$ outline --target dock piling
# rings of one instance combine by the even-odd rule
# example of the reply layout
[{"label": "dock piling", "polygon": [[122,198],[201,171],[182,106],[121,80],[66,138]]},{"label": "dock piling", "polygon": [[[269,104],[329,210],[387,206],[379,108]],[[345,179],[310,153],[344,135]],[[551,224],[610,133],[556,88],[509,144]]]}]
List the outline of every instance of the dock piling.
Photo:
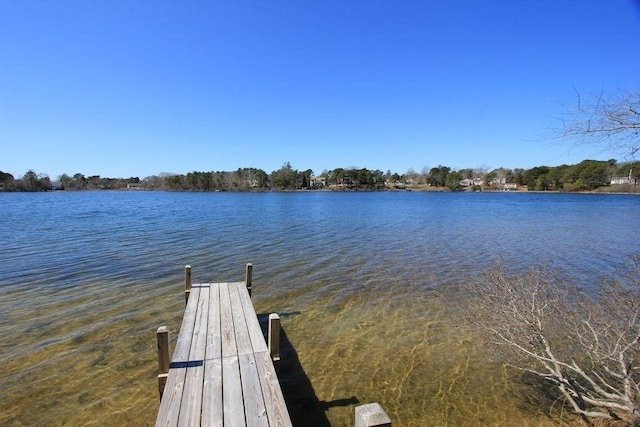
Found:
[{"label": "dock piling", "polygon": [[191,270],[191,266],[186,264],[185,269],[185,305],[188,301],[188,300],[191,290],[192,285]]},{"label": "dock piling", "polygon": [[355,427],[391,427],[392,425],[389,417],[379,403],[371,403],[358,406],[355,409]]},{"label": "dock piling", "polygon": [[253,266],[251,263],[247,263],[246,266],[246,275],[245,282],[248,292],[248,293],[251,298],[252,292],[252,272]]},{"label": "dock piling", "polygon": [[159,369],[158,380],[159,395],[161,400],[167,380],[170,364],[169,349],[169,330],[167,326],[160,326],[157,331],[157,338],[158,360]]},{"label": "dock piling", "polygon": [[277,373],[279,371],[280,357],[279,351],[280,329],[280,319],[278,313],[273,313],[269,315],[268,338],[268,346],[271,358],[274,364]]}]

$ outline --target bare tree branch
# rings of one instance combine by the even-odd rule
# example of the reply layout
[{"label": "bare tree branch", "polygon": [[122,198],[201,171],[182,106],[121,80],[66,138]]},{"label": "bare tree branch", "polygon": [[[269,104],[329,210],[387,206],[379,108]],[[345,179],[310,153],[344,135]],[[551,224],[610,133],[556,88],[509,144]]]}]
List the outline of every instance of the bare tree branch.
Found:
[{"label": "bare tree branch", "polygon": [[558,119],[562,122],[560,128],[555,130],[555,137],[570,140],[579,145],[591,145],[600,147],[627,160],[634,160],[636,155],[640,150],[640,93],[619,90],[606,97],[602,92],[598,94],[590,93],[583,95],[576,91],[577,103],[572,107],[567,107],[567,111]]},{"label": "bare tree branch", "polygon": [[[631,423],[640,422],[640,274],[639,257],[631,259],[627,268],[619,270],[615,278],[603,280],[597,290],[588,295],[569,288],[556,274],[542,266],[537,266],[521,275],[509,275],[501,262],[492,266],[466,286],[470,297],[466,318],[476,334],[482,336],[493,351],[492,356],[510,366],[534,374],[553,384],[575,413],[587,418],[614,419]],[[597,100],[600,109],[608,106],[603,100]]]}]

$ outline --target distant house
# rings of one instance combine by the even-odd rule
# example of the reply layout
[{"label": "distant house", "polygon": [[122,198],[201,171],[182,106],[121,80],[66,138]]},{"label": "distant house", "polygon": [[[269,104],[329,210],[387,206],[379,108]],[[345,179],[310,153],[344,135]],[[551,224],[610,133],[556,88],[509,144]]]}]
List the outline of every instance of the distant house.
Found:
[{"label": "distant house", "polygon": [[310,186],[313,187],[325,187],[327,184],[327,180],[326,176],[319,176],[317,177],[312,175],[310,178]]},{"label": "distant house", "polygon": [[459,183],[462,187],[477,186],[482,186],[483,182],[483,178],[477,177],[472,179],[467,178],[460,181]]},{"label": "distant house", "polygon": [[506,183],[506,178],[501,178],[497,177],[490,182],[491,185],[498,187],[504,186]]},{"label": "distant house", "polygon": [[628,176],[630,177],[614,177],[610,180],[612,185],[619,184],[617,185],[624,184],[637,184],[638,182],[637,178],[632,176]]},{"label": "distant house", "polygon": [[[493,188],[505,190],[517,190],[518,187],[516,183],[507,183],[505,178],[496,178],[490,182],[490,186]],[[464,179],[459,182],[462,187],[468,187],[475,186],[482,187],[484,182],[482,178],[477,177],[472,179]]]},{"label": "distant house", "polygon": [[127,189],[141,189],[143,188],[143,184],[139,183],[128,183],[127,185]]}]

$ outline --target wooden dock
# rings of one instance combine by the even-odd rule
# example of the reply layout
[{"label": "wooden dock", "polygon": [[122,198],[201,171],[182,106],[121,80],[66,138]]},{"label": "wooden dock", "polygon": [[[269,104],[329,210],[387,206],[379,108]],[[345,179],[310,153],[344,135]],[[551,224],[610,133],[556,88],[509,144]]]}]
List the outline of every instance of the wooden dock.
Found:
[{"label": "wooden dock", "polygon": [[[279,353],[280,320],[277,314],[269,315],[268,344],[266,343],[251,300],[252,280],[252,264],[247,264],[245,282],[191,284],[191,266],[185,266],[185,294],[186,306],[172,361],[169,356],[169,330],[164,326],[157,329],[159,371],[158,383],[161,399],[156,426],[234,426],[293,427],[276,374],[280,359]],[[391,427],[391,421],[378,402],[355,407],[355,427]]]},{"label": "wooden dock", "polygon": [[185,270],[187,304],[172,361],[168,364],[168,332],[164,326],[158,329],[158,342],[160,371],[159,382],[161,401],[155,426],[292,426],[281,390],[272,357],[278,361],[277,338],[279,334],[279,317],[271,316],[272,322],[278,326],[272,330],[274,343],[270,352],[261,330],[255,310],[250,299],[251,281],[251,265],[247,265],[247,282],[191,284],[191,271],[189,265]]}]

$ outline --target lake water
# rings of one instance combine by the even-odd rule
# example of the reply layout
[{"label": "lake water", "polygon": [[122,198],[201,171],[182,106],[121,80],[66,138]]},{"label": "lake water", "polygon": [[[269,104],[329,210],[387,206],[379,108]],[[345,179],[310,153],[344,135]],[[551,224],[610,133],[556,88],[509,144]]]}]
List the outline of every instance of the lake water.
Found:
[{"label": "lake water", "polygon": [[541,405],[517,376],[483,359],[477,342],[456,325],[454,314],[465,297],[455,291],[457,285],[501,257],[512,271],[520,271],[540,262],[562,270],[566,279],[587,288],[601,276],[612,273],[630,255],[640,253],[640,197],[620,195],[383,192],[379,193],[177,193],[133,192],[71,192],[0,194],[0,425],[154,425],[157,408],[155,329],[168,324],[175,339],[183,311],[183,266],[192,265],[194,282],[243,280],[245,263],[254,263],[254,304],[260,313],[280,312],[286,334],[282,383],[296,425],[351,425],[355,403],[380,402],[398,426],[447,425],[553,425],[560,420]]}]

